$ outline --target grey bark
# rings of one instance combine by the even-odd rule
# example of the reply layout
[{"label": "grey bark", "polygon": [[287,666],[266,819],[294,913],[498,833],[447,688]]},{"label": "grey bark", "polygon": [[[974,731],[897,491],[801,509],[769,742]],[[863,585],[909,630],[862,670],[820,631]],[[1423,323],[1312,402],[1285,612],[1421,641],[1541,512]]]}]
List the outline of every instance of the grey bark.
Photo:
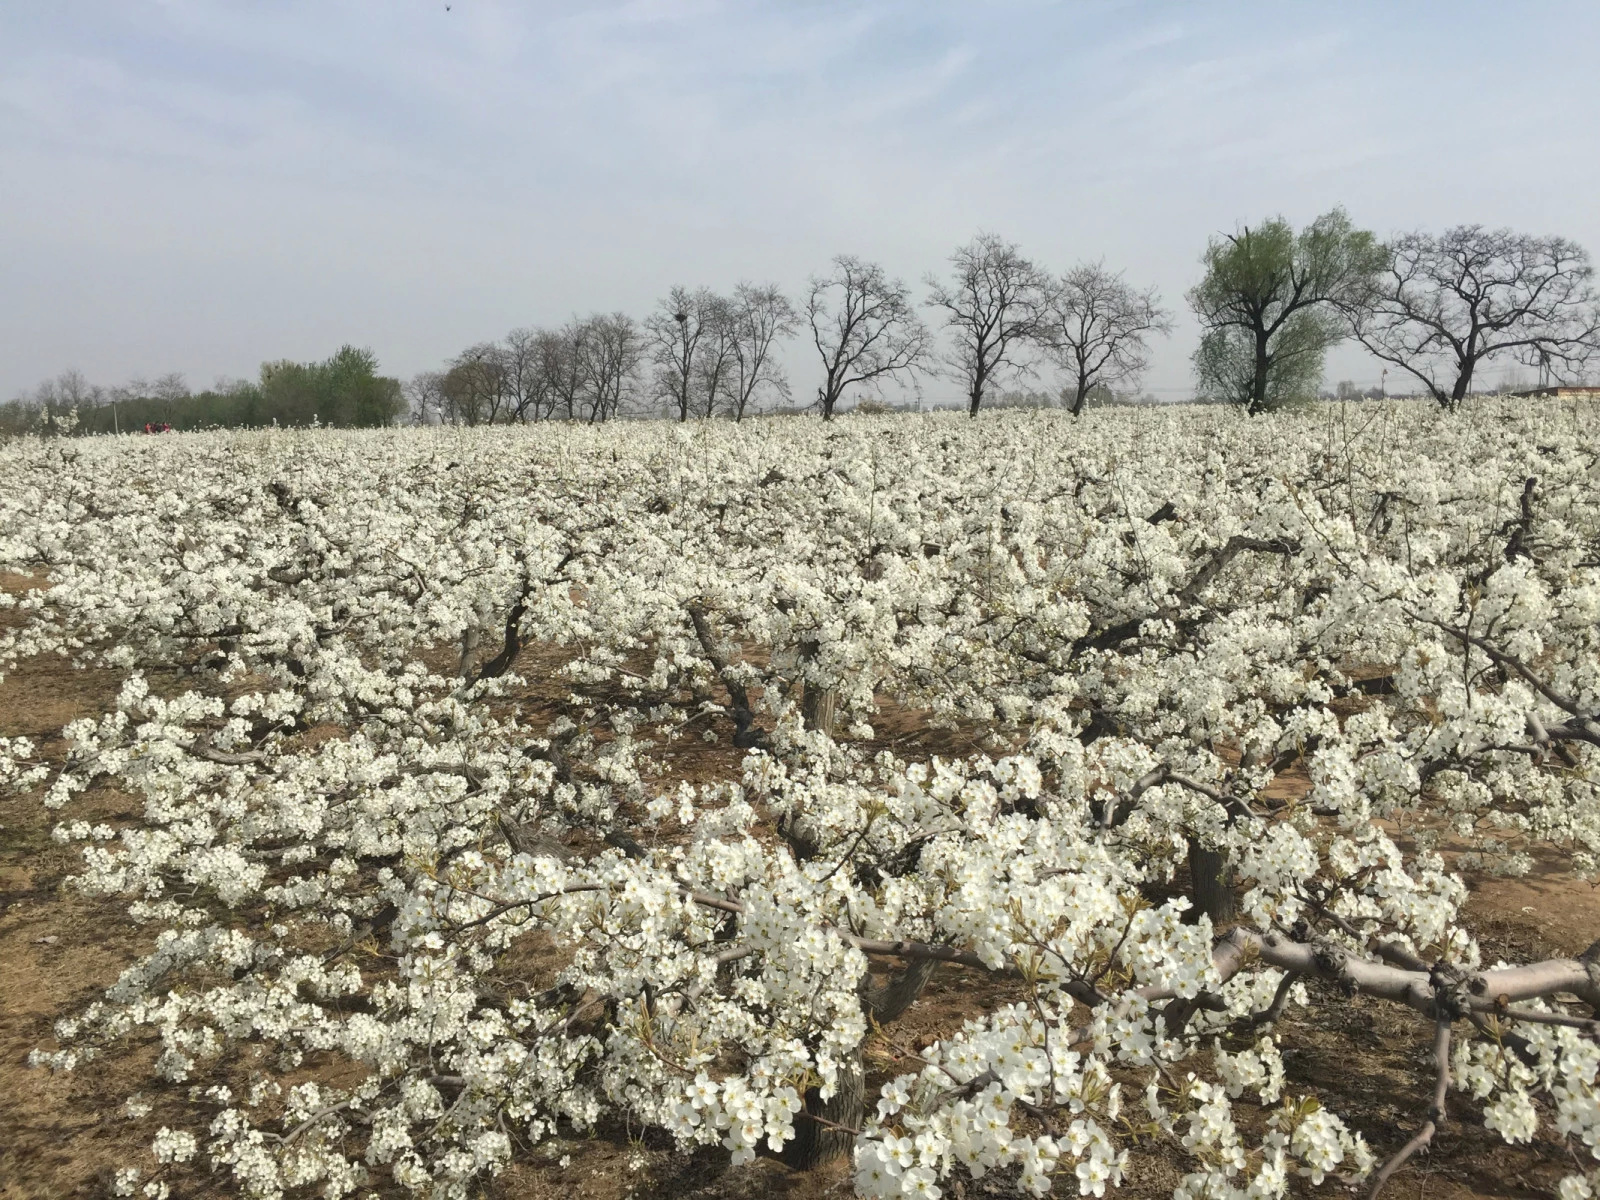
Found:
[{"label": "grey bark", "polygon": [[802,701],[802,715],[806,728],[833,736],[835,727],[838,694],[835,688],[820,686],[808,680],[804,686]]},{"label": "grey bark", "polygon": [[[821,1099],[818,1089],[807,1089],[803,1111],[795,1122],[796,1136],[785,1147],[779,1158],[794,1169],[808,1170],[849,1153],[855,1142],[854,1130],[860,1127],[865,1109],[865,1079],[859,1051],[848,1064],[840,1067],[837,1090],[826,1102]],[[882,1026],[898,1018],[921,995],[938,964],[934,959],[913,961],[880,989],[864,989],[863,1008],[871,1020]]]},{"label": "grey bark", "polygon": [[1238,902],[1231,873],[1224,852],[1204,848],[1195,840],[1191,839],[1188,857],[1191,879],[1190,897],[1196,914],[1210,917],[1214,928],[1219,928],[1237,920]]},{"label": "grey bark", "polygon": [[822,1100],[818,1088],[809,1088],[803,1099],[803,1110],[795,1119],[795,1137],[786,1143],[779,1155],[780,1161],[797,1170],[809,1170],[849,1153],[853,1146],[864,1108],[865,1076],[858,1051],[850,1061],[840,1065],[836,1091],[827,1101]]}]

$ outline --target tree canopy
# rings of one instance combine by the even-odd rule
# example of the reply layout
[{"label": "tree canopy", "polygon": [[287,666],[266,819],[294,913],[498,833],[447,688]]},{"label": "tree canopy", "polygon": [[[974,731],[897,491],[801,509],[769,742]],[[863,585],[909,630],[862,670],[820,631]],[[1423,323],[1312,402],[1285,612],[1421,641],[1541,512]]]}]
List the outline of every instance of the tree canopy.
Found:
[{"label": "tree canopy", "polygon": [[1457,408],[1468,393],[1478,367],[1489,361],[1509,357],[1560,377],[1580,374],[1600,348],[1600,299],[1592,288],[1593,266],[1585,249],[1564,238],[1527,235],[1470,225],[1451,228],[1439,236],[1416,231],[1395,239],[1371,300],[1352,311],[1354,333],[1370,353],[1412,375],[1444,408]]},{"label": "tree canopy", "polygon": [[1354,228],[1344,210],[1336,208],[1320,216],[1298,234],[1282,216],[1211,240],[1202,259],[1206,275],[1187,296],[1205,331],[1194,359],[1201,395],[1240,404],[1253,415],[1303,396],[1314,397],[1326,350],[1346,334],[1345,314],[1369,302],[1377,275],[1388,261],[1385,249],[1372,233]]}]

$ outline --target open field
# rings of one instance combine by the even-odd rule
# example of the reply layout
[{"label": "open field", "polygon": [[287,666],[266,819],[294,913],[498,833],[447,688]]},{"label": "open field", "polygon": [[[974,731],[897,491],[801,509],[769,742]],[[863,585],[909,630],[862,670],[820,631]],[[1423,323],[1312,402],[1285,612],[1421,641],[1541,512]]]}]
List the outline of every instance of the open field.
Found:
[{"label": "open field", "polygon": [[407,1193],[519,1196],[949,1194],[1299,1195],[1367,1187],[1431,1116],[1439,1038],[1453,1063],[1432,1148],[1398,1163],[1385,1195],[1579,1197],[1596,1162],[1599,968],[1579,956],[1599,938],[1600,468],[1592,404],[1436,410],[1402,404],[1322,408],[1252,420],[1224,410],[1047,412],[717,425],[246,434],[10,442],[0,461],[0,1196]]}]

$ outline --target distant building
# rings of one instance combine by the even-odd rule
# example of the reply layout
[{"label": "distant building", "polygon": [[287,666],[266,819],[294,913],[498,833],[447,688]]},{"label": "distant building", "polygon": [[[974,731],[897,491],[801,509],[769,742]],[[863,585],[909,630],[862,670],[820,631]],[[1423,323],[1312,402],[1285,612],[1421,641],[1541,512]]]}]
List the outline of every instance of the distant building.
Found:
[{"label": "distant building", "polygon": [[1523,398],[1600,398],[1600,386],[1588,385],[1577,386],[1571,385],[1551,385],[1512,393],[1513,396]]}]

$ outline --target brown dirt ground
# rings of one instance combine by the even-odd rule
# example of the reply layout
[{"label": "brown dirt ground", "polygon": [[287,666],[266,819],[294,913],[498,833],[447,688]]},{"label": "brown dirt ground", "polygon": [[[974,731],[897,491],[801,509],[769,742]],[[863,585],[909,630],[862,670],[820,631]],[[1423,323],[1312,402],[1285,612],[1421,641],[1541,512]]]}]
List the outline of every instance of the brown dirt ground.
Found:
[{"label": "brown dirt ground", "polygon": [[[150,1170],[149,1141],[159,1124],[183,1122],[182,1088],[152,1083],[147,1048],[138,1047],[63,1075],[25,1066],[30,1049],[51,1044],[52,1023],[92,1002],[148,940],[116,902],[87,900],[62,885],[77,866],[79,852],[50,839],[51,817],[33,796],[0,798],[0,1200],[106,1196],[111,1170],[128,1164]],[[730,1170],[721,1151],[684,1158],[659,1137],[615,1127],[588,1137],[546,1142],[482,1188],[493,1200],[622,1200],[626,1197],[770,1198],[803,1200],[850,1195],[848,1173],[842,1165],[800,1175],[766,1159]],[[1292,1090],[1310,1090],[1368,1134],[1380,1154],[1391,1152],[1410,1134],[1426,1106],[1428,1033],[1415,1014],[1360,999],[1319,1007],[1319,1025],[1292,1018],[1280,1029]],[[1439,1132],[1435,1151],[1402,1170],[1386,1193],[1397,1200],[1549,1196],[1572,1160],[1550,1139],[1513,1149],[1486,1130],[1470,1106],[1452,1100],[1450,1123]],[[1600,936],[1600,891],[1572,880],[1553,856],[1524,879],[1474,879],[1469,910],[1489,952],[1510,959],[1577,953]],[[72,670],[55,660],[23,663],[0,684],[0,736],[29,736],[54,760],[65,751],[59,733],[67,721],[108,711],[121,681],[119,672]],[[869,1053],[869,1096],[879,1081],[908,1069],[903,1054],[1010,997],[1005,983],[963,968],[943,968],[918,1002]],[[927,729],[913,712],[887,706],[868,745],[912,757],[963,754],[984,748],[975,730]],[[654,754],[667,778],[737,779],[742,756],[722,736],[712,745],[687,736]],[[1175,1155],[1138,1152],[1123,1195],[1167,1197],[1182,1168]],[[137,815],[131,798],[100,788],[74,802],[73,815],[116,821]],[[231,1195],[225,1180],[198,1171],[172,1177],[175,1196]],[[553,680],[516,699],[527,709],[559,710],[568,689]],[[121,1102],[137,1090],[155,1105],[150,1116],[135,1121],[120,1115]],[[562,658],[558,652],[538,652],[518,669],[545,679]],[[20,591],[29,581],[10,575],[0,587]],[[991,1185],[965,1188],[966,1196],[991,1194]],[[19,616],[0,609],[0,625]]]}]

